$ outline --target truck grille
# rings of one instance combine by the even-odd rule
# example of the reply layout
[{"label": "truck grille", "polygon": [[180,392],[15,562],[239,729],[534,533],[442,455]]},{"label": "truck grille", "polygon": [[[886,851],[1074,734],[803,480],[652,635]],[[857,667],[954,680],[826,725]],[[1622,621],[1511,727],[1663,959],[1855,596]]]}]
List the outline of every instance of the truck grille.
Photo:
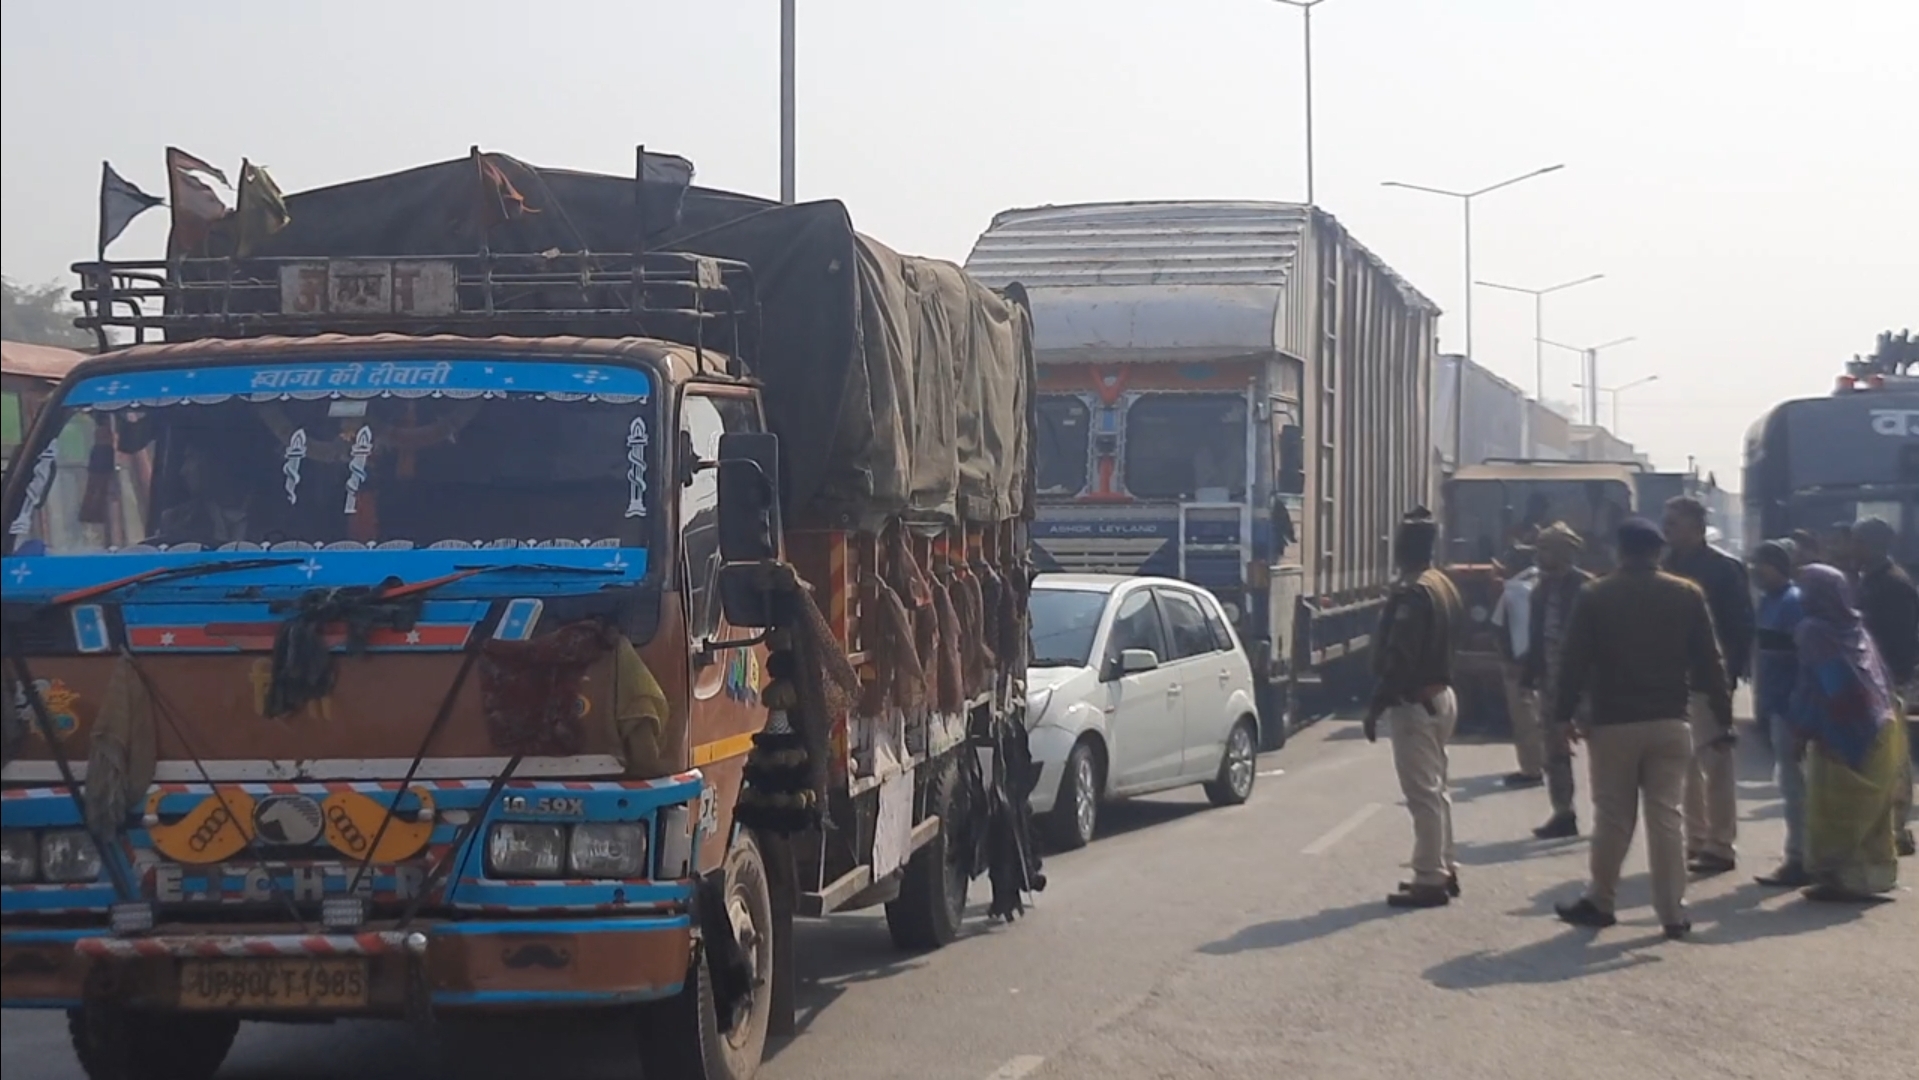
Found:
[{"label": "truck grille", "polygon": [[1063,572],[1136,574],[1153,554],[1169,543],[1163,538],[1129,539],[1048,539],[1039,541],[1040,545],[1059,565]]}]

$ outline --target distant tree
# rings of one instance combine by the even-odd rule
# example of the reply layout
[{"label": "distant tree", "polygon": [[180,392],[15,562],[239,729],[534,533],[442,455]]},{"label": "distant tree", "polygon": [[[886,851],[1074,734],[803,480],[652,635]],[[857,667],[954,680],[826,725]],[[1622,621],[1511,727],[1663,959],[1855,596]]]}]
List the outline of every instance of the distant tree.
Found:
[{"label": "distant tree", "polygon": [[91,350],[96,344],[93,335],[74,326],[73,321],[79,309],[67,299],[67,289],[55,283],[23,286],[8,278],[0,278],[4,288],[3,306],[0,310],[0,335],[7,340],[33,344]]}]

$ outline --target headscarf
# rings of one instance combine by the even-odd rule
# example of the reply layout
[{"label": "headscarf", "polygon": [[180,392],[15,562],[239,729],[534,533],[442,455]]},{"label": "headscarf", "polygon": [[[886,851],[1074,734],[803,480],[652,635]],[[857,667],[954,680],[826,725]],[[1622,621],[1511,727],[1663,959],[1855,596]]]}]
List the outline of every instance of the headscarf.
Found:
[{"label": "headscarf", "polygon": [[1886,670],[1855,605],[1851,583],[1839,569],[1817,562],[1801,568],[1797,577],[1804,616],[1794,634],[1800,668],[1790,712],[1795,727],[1855,771],[1862,769],[1893,709]]},{"label": "headscarf", "polygon": [[1752,559],[1753,564],[1757,566],[1770,566],[1789,579],[1792,574],[1794,555],[1794,542],[1789,539],[1766,540],[1755,549]]}]

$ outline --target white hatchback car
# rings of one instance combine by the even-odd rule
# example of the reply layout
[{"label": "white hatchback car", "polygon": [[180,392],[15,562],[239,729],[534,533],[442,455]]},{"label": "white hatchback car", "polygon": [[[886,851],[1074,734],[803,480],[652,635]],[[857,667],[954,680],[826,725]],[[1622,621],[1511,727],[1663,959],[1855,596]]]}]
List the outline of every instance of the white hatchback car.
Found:
[{"label": "white hatchback car", "polygon": [[1246,655],[1215,597],[1198,587],[1166,578],[1042,573],[1034,582],[1030,603],[1033,658],[1028,673],[1030,746],[1041,773],[1030,802],[1052,842],[1062,849],[1078,848],[1093,839],[1101,801],[1202,783],[1214,805],[1237,805],[1250,797],[1256,773],[1257,724],[1253,678]]}]

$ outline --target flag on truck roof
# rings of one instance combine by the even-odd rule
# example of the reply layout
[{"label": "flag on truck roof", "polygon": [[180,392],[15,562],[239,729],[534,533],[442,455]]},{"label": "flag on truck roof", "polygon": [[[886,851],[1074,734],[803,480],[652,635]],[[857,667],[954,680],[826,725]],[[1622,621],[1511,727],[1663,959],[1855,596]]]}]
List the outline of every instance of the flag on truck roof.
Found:
[{"label": "flag on truck roof", "polygon": [[480,195],[479,206],[481,225],[488,229],[528,214],[539,213],[537,209],[529,205],[524,197],[502,170],[493,155],[481,154],[476,147],[474,151],[474,159],[477,165]]},{"label": "flag on truck roof", "polygon": [[178,148],[170,147],[166,150],[172,225],[168,248],[170,254],[199,248],[204,244],[211,225],[231,212],[230,198],[221,191],[232,193],[232,184],[221,170]]},{"label": "flag on truck roof", "polygon": [[284,228],[291,219],[281,192],[264,168],[243,160],[234,214],[236,254],[242,257],[249,255],[256,244]]},{"label": "flag on truck roof", "polygon": [[99,253],[103,258],[107,246],[121,234],[134,218],[147,210],[164,202],[161,198],[148,194],[118,174],[111,164],[103,161],[102,181],[99,198]]}]

